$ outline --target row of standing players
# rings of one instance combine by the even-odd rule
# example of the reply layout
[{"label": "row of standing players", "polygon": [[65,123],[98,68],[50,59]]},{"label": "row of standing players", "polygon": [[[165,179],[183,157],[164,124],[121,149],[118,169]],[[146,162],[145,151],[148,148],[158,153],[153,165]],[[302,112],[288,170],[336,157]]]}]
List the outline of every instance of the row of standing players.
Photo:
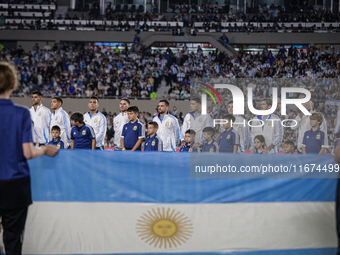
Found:
[{"label": "row of standing players", "polygon": [[[233,102],[228,102],[227,114],[223,119],[228,119],[228,123],[223,124],[218,142],[213,139],[215,132],[210,115],[201,115],[201,102],[199,98],[192,99],[190,103],[191,112],[186,115],[180,132],[177,118],[168,113],[169,101],[161,100],[158,105],[158,114],[148,126],[148,133],[149,137],[145,138],[144,125],[138,122],[138,114],[139,110],[136,106],[130,107],[130,100],[125,98],[120,100],[120,113],[113,119],[114,135],[114,150],[140,150],[142,144],[145,139],[144,150],[161,151],[174,151],[181,140],[181,151],[197,151],[243,153],[250,146],[251,153],[257,153],[270,154],[277,153],[277,147],[281,144],[283,137],[283,127],[279,117],[274,114],[257,116],[252,121],[252,126],[249,130],[247,121],[240,115],[232,115],[233,109]],[[68,114],[62,108],[63,100],[58,97],[53,97],[51,103],[52,115],[48,108],[42,105],[43,96],[39,91],[34,91],[32,98],[33,105],[30,110],[33,126],[33,142],[42,145],[49,143],[62,148],[76,148],[103,149],[107,128],[106,117],[98,111],[99,100],[96,96],[91,97],[88,104],[89,110],[81,117],[78,112],[73,114],[70,121]],[[323,154],[328,145],[326,121],[321,113],[315,113],[313,100],[302,105],[313,114],[309,116],[299,114],[295,119],[296,125],[290,128],[298,130],[298,142],[297,146],[298,152]],[[269,110],[272,105],[271,99],[263,99],[261,103],[261,110]],[[294,149],[294,144],[288,140],[283,146],[286,153],[291,153]],[[83,133],[87,134],[85,143]],[[336,129],[340,129],[339,120]],[[71,122],[74,127],[71,132]],[[228,125],[232,121],[233,125]],[[123,130],[127,131],[126,135]]]},{"label": "row of standing players", "polygon": [[[62,108],[63,100],[59,97],[53,97],[51,103],[52,114],[42,103],[43,97],[40,91],[34,91],[32,97],[32,106],[30,110],[33,127],[33,140],[36,146],[42,146],[48,144],[53,144],[60,148],[83,149],[99,149],[103,150],[107,128],[106,117],[98,111],[99,103],[99,99],[95,96],[90,97],[88,105],[89,111],[84,114],[75,111],[70,117]],[[114,119],[114,130],[115,132],[114,145],[115,150],[141,150],[141,145],[145,137],[145,127],[138,120],[139,109],[135,106],[130,106],[130,100],[126,98],[120,100],[120,112]],[[174,151],[179,140],[179,126],[178,121],[174,116],[167,114],[168,110],[169,104],[166,100],[160,100],[158,107],[159,114],[148,127],[148,131],[150,135],[145,141],[144,149],[155,151]],[[149,137],[153,140],[148,144]]]}]

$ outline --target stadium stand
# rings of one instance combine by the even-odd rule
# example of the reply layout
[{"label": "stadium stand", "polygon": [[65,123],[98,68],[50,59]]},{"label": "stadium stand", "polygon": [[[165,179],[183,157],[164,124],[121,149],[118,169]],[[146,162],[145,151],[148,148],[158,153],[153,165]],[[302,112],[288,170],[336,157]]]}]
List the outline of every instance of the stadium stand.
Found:
[{"label": "stadium stand", "polygon": [[[182,57],[178,63],[175,55],[169,48],[164,52],[147,49],[142,45],[122,50],[118,48],[111,50],[96,48],[89,45],[77,48],[73,45],[53,46],[47,44],[41,49],[36,45],[27,53],[20,47],[16,49],[2,49],[0,57],[15,64],[19,72],[19,85],[14,95],[20,97],[30,96],[32,91],[38,89],[47,97],[55,96],[83,98],[96,95],[102,98],[131,98],[150,99],[151,92],[157,92],[158,87],[165,84],[170,85],[166,94],[161,97],[170,100],[190,100],[190,82],[196,79],[219,78],[234,80],[240,78],[257,78],[264,82],[254,87],[254,100],[258,101],[271,96],[270,88],[276,78],[281,78],[280,87],[288,86],[291,78],[296,78],[298,86],[305,87],[311,91],[316,110],[323,113],[327,121],[329,143],[331,147],[336,138],[333,131],[336,115],[336,108],[324,105],[327,99],[340,100],[340,89],[336,82],[338,77],[338,68],[337,63],[340,53],[328,47],[323,51],[313,48],[303,52],[292,47],[288,49],[280,48],[278,54],[274,56],[271,51],[265,48],[262,53],[254,54],[240,50],[237,57],[229,56],[222,52],[211,52],[206,56],[200,53],[191,53],[186,60]],[[225,109],[213,105],[209,111],[212,118],[222,118]],[[284,141],[291,140],[296,144],[296,131],[286,128],[284,132]],[[294,118],[299,112],[292,108],[289,113],[289,118]],[[174,65],[178,71],[177,76],[168,72]],[[107,122],[109,127],[115,114],[109,113]],[[151,114],[143,113],[144,123],[149,121]],[[179,123],[183,123],[183,114],[176,113]],[[248,112],[245,117],[248,121],[252,117]],[[231,95],[224,96],[231,101]],[[107,144],[109,145],[110,137],[108,137]],[[241,86],[244,91],[247,89]]]}]

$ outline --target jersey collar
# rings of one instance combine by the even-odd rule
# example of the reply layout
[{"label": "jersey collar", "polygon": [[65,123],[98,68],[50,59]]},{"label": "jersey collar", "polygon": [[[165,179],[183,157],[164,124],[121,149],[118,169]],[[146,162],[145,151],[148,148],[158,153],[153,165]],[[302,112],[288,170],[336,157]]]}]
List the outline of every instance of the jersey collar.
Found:
[{"label": "jersey collar", "polygon": [[[170,113],[167,112],[164,116],[163,118],[164,118]],[[159,113],[158,115],[157,115],[159,119],[161,118]]]},{"label": "jersey collar", "polygon": [[60,108],[54,111],[53,113],[55,114],[61,111],[62,110],[63,110],[61,106]]},{"label": "jersey collar", "polygon": [[[195,113],[191,112],[190,113],[193,117],[194,118],[195,118],[194,114]],[[201,112],[197,115],[198,118],[199,114],[200,116],[202,112]]]},{"label": "jersey collar", "polygon": [[36,111],[44,105],[41,104],[37,106],[37,109],[34,109],[34,105],[32,105],[33,109]]},{"label": "jersey collar", "polygon": [[[259,120],[263,120],[263,115],[257,115],[257,117]],[[271,114],[266,118],[269,119],[271,118]]]},{"label": "jersey collar", "polygon": [[98,113],[100,111],[97,110],[95,114],[91,115],[90,112],[90,110],[88,113],[90,117],[91,117]]},{"label": "jersey collar", "polygon": [[310,130],[314,133],[315,133],[320,131],[320,127],[315,131],[313,131],[313,129]]}]

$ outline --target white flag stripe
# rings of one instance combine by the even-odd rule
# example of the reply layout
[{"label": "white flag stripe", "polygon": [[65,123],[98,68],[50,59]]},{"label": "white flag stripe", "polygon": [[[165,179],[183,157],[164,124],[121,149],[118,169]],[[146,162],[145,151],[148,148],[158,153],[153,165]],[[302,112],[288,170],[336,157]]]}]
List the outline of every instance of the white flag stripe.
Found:
[{"label": "white flag stripe", "polygon": [[[135,253],[188,252],[238,251],[245,250],[274,250],[336,247],[337,243],[335,228],[334,202],[316,202],[254,203],[202,204],[160,204],[138,203],[95,203],[63,202],[35,202],[30,208],[26,227],[23,251],[24,254],[66,254]],[[152,230],[152,224],[159,220],[165,220],[170,217],[164,217],[169,207],[169,212],[180,213],[175,217],[171,218],[179,230],[180,223],[186,222],[183,233],[178,238],[177,247],[168,248],[151,245],[140,237],[137,231],[138,223],[142,223],[141,231],[147,232],[147,224]],[[145,213],[144,220],[138,222]],[[156,235],[155,233],[151,233],[151,238]],[[176,238],[178,230],[173,236]]]}]

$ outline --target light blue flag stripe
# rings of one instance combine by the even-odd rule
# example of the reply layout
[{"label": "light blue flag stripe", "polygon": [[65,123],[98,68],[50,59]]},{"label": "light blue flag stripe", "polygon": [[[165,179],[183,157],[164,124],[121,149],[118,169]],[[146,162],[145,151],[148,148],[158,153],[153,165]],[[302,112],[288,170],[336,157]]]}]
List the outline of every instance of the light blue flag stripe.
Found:
[{"label": "light blue flag stripe", "polygon": [[[55,158],[43,157],[30,161],[32,180],[33,201],[88,202],[134,202],[157,203],[223,203],[246,202],[291,202],[314,201],[334,201],[337,179],[204,179],[190,178],[190,153],[172,153],[174,154],[156,152],[144,153],[80,150],[76,151],[62,150]],[[273,157],[265,155],[268,162],[279,164],[278,157],[284,162],[293,162],[301,164],[315,160],[315,155],[302,157],[283,155],[277,155]],[[246,161],[257,163],[262,163],[264,158],[257,155],[239,155]],[[331,157],[319,157],[322,162],[333,162]],[[211,154],[201,153],[200,157],[211,158]]]}]

